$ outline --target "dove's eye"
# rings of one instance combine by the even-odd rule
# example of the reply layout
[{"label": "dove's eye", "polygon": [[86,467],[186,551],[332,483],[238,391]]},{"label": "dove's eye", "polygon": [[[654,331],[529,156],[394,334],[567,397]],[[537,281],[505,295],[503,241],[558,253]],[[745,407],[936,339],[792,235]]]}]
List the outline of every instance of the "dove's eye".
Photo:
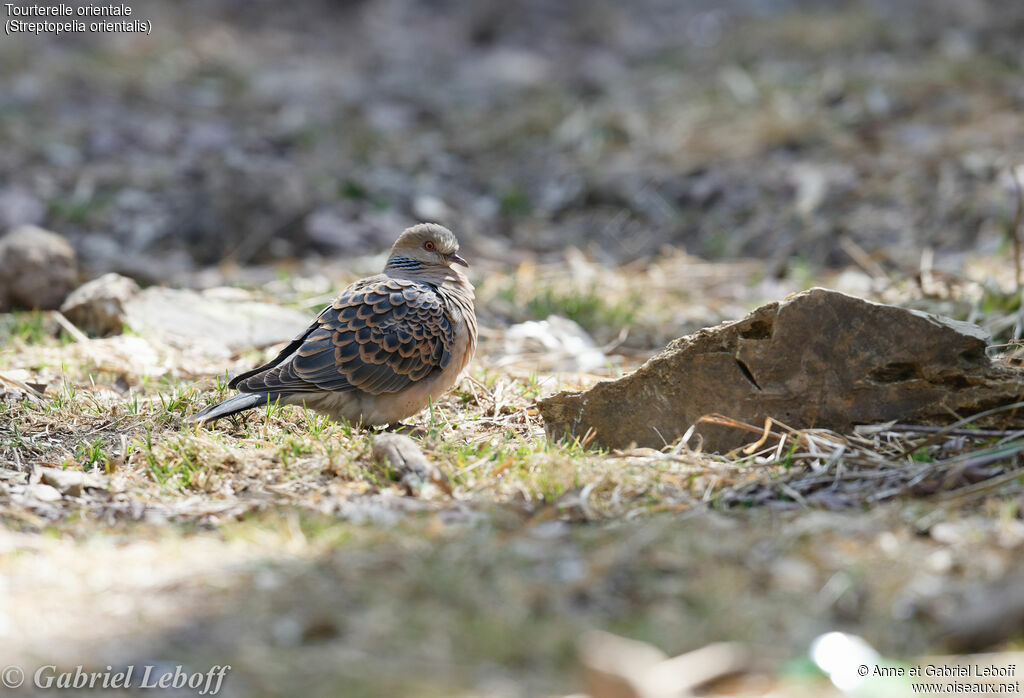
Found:
[{"label": "dove's eye", "polygon": [[424,242],[423,246],[425,250],[430,251],[434,251],[435,249],[435,244],[433,241],[427,240],[429,241]]}]

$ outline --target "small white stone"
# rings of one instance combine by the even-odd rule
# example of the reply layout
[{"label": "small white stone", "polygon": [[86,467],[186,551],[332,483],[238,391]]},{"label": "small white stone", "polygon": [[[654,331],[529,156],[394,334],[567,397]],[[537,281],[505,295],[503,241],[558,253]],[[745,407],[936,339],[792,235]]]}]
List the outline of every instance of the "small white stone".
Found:
[{"label": "small white stone", "polygon": [[40,501],[48,502],[59,501],[62,497],[60,491],[50,485],[44,484],[34,484],[26,487],[25,492],[26,495]]}]

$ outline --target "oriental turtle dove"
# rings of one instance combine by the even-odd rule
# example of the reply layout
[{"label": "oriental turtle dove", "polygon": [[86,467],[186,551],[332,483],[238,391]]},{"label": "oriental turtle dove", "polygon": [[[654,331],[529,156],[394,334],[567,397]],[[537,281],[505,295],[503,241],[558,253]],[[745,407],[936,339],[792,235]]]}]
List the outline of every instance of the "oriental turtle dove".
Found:
[{"label": "oriental turtle dove", "polygon": [[455,265],[469,266],[458,254],[459,244],[453,233],[440,225],[425,223],[406,229],[395,242],[382,273],[353,283],[271,362],[235,377],[228,385],[241,393],[191,416],[190,421],[203,423],[270,403],[298,405],[367,426],[393,424],[413,415],[450,388],[473,356],[477,339],[473,286]]}]

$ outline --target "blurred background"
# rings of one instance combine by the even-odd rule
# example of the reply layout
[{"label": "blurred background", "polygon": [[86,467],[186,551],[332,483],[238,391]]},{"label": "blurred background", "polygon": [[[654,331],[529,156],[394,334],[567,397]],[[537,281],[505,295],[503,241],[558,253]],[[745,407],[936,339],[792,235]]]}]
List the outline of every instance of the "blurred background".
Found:
[{"label": "blurred background", "polygon": [[[233,695],[543,695],[576,691],[576,640],[593,627],[644,638],[673,654],[729,638],[773,649],[778,666],[827,630],[851,626],[887,653],[933,651],[935,636],[921,627],[1014,571],[1024,536],[1017,499],[970,506],[981,522],[932,525],[946,514],[897,508],[841,515],[812,510],[781,522],[766,504],[744,517],[695,509],[724,471],[739,479],[748,472],[733,464],[632,461],[546,441],[533,402],[538,395],[623,373],[678,336],[746,313],[752,306],[816,284],[981,322],[1002,342],[1023,331],[1012,232],[1017,203],[1012,168],[1024,164],[1024,3],[1019,0],[512,0],[307,0],[151,0],[130,5],[152,33],[0,36],[0,232],[27,224],[54,231],[74,249],[74,286],[110,271],[142,284],[200,290],[214,324],[250,300],[267,337],[230,335],[217,345],[178,295],[148,295],[102,339],[31,311],[0,315],[0,368],[22,387],[15,428],[0,415],[2,474],[0,561],[13,600],[0,609],[0,643],[48,661],[60,641],[68,662],[182,657],[198,669],[223,659],[236,665]],[[216,434],[182,429],[178,418],[224,387],[215,377],[254,365],[351,280],[378,271],[399,230],[423,219],[443,223],[458,234],[477,290],[482,343],[470,377],[448,400],[423,447],[456,478],[461,499],[433,507],[367,479],[368,442],[345,427],[269,413]],[[109,493],[41,501],[19,499],[40,464],[110,475]],[[556,315],[580,326],[530,323]]]},{"label": "blurred background", "polygon": [[391,1],[235,2],[223,1],[145,3],[133,17],[152,21],[152,34],[5,36],[0,45],[0,226],[37,223],[68,237],[91,275],[114,269],[151,284],[210,285],[220,279],[199,273],[208,266],[278,264],[297,259],[341,260],[383,251],[403,226],[424,219],[443,222],[458,232],[471,256],[512,265],[527,259],[559,260],[569,246],[602,264],[644,263],[671,247],[711,260],[757,257],[776,275],[798,264],[835,267],[851,264],[842,240],[849,239],[884,266],[916,271],[923,248],[934,248],[937,265],[958,269],[966,252],[993,253],[1005,248],[1014,202],[1005,172],[1024,150],[1024,6],[1012,0],[791,1],[787,0],[671,1],[659,0],[478,3],[455,0]]}]

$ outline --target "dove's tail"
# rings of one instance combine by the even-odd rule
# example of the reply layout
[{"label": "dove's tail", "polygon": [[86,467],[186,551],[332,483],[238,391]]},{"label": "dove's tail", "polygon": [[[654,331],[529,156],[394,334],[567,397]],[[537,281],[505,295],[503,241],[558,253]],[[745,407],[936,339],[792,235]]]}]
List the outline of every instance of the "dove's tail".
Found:
[{"label": "dove's tail", "polygon": [[247,410],[275,402],[280,398],[279,394],[263,392],[259,393],[242,393],[234,396],[218,404],[208,407],[186,419],[187,422],[203,424]]}]

